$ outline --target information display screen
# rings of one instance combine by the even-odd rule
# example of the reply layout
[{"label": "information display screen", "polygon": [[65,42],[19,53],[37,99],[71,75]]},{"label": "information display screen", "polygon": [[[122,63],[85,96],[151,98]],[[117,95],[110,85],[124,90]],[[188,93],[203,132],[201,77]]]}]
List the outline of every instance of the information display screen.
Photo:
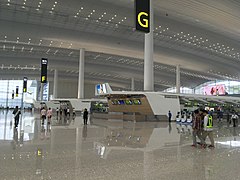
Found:
[{"label": "information display screen", "polygon": [[125,105],[124,100],[118,100],[118,104],[120,105],[124,105],[124,103]]},{"label": "information display screen", "polygon": [[138,99],[134,99],[136,100],[133,100],[133,103],[136,105],[140,105],[141,103],[142,102]]},{"label": "information display screen", "polygon": [[132,100],[125,100],[126,105],[132,105],[133,104]]},{"label": "information display screen", "polygon": [[225,89],[225,85],[221,84],[220,85],[212,86],[205,86],[204,89],[204,94],[207,95],[225,95],[226,91]]},{"label": "information display screen", "polygon": [[107,93],[106,84],[98,84],[97,87],[97,94],[106,94]]}]

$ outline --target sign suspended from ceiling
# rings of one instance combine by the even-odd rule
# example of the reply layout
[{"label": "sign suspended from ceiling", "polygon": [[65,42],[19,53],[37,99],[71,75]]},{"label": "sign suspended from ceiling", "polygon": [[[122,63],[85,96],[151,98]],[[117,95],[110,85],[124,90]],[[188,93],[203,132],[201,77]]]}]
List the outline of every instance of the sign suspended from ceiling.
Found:
[{"label": "sign suspended from ceiling", "polygon": [[147,33],[151,32],[150,31],[150,0],[135,0],[135,16],[136,26],[136,30],[141,31]]},{"label": "sign suspended from ceiling", "polygon": [[42,58],[41,61],[41,83],[47,83],[47,71],[48,59],[44,58]]}]

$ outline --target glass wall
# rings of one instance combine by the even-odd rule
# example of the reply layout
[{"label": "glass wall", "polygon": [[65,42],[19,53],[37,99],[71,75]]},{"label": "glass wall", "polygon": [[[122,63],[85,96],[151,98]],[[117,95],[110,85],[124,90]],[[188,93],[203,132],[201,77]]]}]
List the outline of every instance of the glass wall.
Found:
[{"label": "glass wall", "polygon": [[[9,107],[9,108],[13,108],[16,106],[17,106],[21,107],[22,97],[23,97],[24,105],[24,107],[28,107],[36,100],[37,94],[37,83],[36,81],[28,80],[27,85],[27,93],[24,94],[24,97],[22,96],[23,88],[23,80],[0,80],[0,107],[4,108]],[[18,85],[18,95],[16,95],[16,88]],[[13,95],[14,93],[14,97]]]}]

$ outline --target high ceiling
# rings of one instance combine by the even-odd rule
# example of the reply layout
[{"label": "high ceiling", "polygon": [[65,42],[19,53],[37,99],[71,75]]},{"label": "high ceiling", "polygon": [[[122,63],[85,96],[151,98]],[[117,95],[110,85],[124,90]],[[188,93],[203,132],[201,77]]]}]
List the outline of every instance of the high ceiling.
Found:
[{"label": "high ceiling", "polygon": [[[88,83],[108,82],[124,89],[130,89],[131,78],[135,79],[136,83],[135,87],[140,91],[143,87],[143,70],[144,34],[136,31],[134,27],[134,0],[120,0],[116,1],[110,0],[60,0],[56,1],[50,0],[0,0],[0,70],[1,79],[15,79],[25,75],[35,78],[39,78],[39,62],[42,57],[49,57],[49,73],[52,78],[53,70],[57,69],[61,72],[60,79],[69,80],[77,79],[78,71],[79,48],[86,48],[86,63],[85,78]],[[207,81],[219,79],[232,80],[239,80],[240,42],[240,2],[233,0],[159,0],[153,0],[155,17],[154,24],[154,52],[155,90],[162,90],[175,85],[175,66],[181,64],[181,82],[183,86],[194,87]]]}]

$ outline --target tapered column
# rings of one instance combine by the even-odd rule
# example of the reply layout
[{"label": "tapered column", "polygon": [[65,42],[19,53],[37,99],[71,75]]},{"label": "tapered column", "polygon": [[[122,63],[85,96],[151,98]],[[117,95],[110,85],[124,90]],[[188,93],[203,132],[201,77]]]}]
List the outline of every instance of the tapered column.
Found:
[{"label": "tapered column", "polygon": [[181,88],[180,79],[180,65],[177,65],[176,70],[176,93],[180,94],[178,93],[180,93],[180,86]]},{"label": "tapered column", "polygon": [[78,99],[83,99],[84,97],[84,72],[85,56],[85,49],[80,49],[79,60],[79,72],[78,87]]},{"label": "tapered column", "polygon": [[58,71],[59,70],[55,69],[54,74],[54,80],[53,85],[54,83],[53,88],[53,98],[56,99],[58,95]]},{"label": "tapered column", "polygon": [[154,43],[153,38],[153,28],[154,26],[153,21],[154,17],[153,6],[153,0],[150,0],[150,32],[146,34],[145,33],[145,37],[144,62],[144,91],[154,91],[154,80],[153,57],[153,47]]}]

